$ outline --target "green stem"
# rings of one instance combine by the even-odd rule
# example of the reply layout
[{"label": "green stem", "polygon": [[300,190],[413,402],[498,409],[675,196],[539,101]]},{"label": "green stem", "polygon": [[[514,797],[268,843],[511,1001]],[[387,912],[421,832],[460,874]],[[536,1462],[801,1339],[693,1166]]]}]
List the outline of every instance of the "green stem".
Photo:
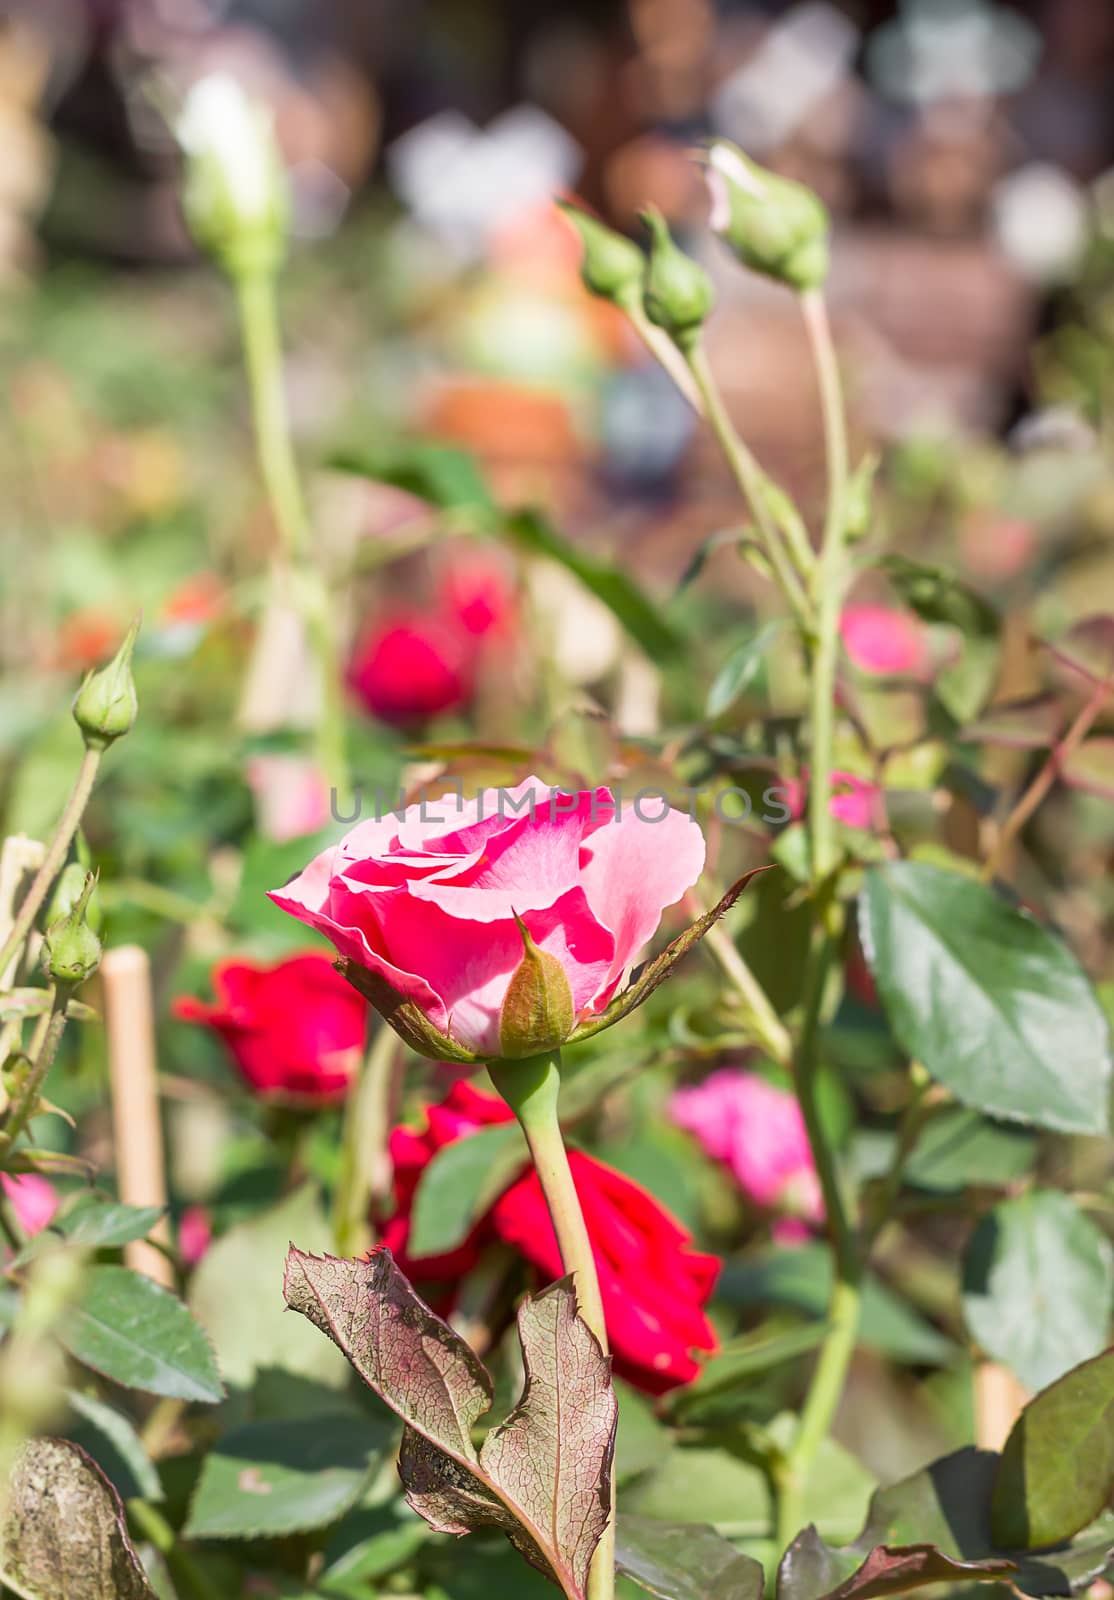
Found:
[{"label": "green stem", "polygon": [[763,549],[774,577],[805,636],[812,636],[812,621],[809,602],[785,547],[777,524],[769,509],[766,477],[760,465],[735,430],[716,384],[703,349],[698,345],[688,354],[688,364],[703,402],[703,411],[715,435],[757,526]]},{"label": "green stem", "polygon": [[92,792],[101,758],[101,751],[86,746],[74,785],[45,856],[16,914],[0,953],[0,973],[6,971],[13,957],[22,947],[33,925],[34,920],[62,866]]},{"label": "green stem", "polygon": [[862,1262],[836,1163],[824,1129],[817,1096],[818,1048],[825,993],[842,931],[842,918],[834,894],[838,855],[830,807],[839,622],[846,582],[844,523],[848,454],[842,392],[824,299],[817,291],[802,295],[802,309],[816,365],[821,400],[828,471],[827,509],[814,593],[817,610],[817,640],[812,666],[810,717],[809,833],[816,921],[797,1058],[796,1087],[824,1202],[834,1261],[834,1280],[825,1335],[796,1433],[779,1474],[777,1538],[783,1551],[801,1528],[809,1475],[818,1449],[831,1428],[855,1346],[860,1315]]},{"label": "green stem", "polygon": [[160,1512],[148,1502],[140,1499],[132,1499],[127,1502],[128,1517],[140,1536],[148,1542],[163,1556],[175,1585],[189,1594],[193,1600],[221,1600],[221,1592],[209,1579],[191,1555],[183,1549],[173,1529]]},{"label": "green stem", "polygon": [[311,560],[309,521],[293,448],[284,383],[275,274],[266,268],[241,271],[234,277],[261,475],[280,537],[285,561],[293,576],[295,596],[318,667],[321,683],[322,705],[318,728],[318,758],[327,779],[337,787],[347,788],[347,769],[342,676],[327,589]]},{"label": "green stem", "polygon": [[42,1086],[56,1054],[66,1021],[66,1009],[73,985],[58,983],[52,992],[51,1009],[42,1015],[34,1035],[30,1053],[31,1065],[20,1091],[20,1098],[6,1119],[3,1129],[3,1142],[0,1146],[0,1170],[3,1170],[19,1136],[34,1116]]},{"label": "green stem", "polygon": [[387,1024],[380,1024],[349,1094],[344,1123],[341,1172],[335,1208],[334,1229],[337,1250],[343,1257],[360,1253],[371,1241],[370,1217],[377,1201],[383,1199],[390,1183],[388,1140],[392,1122],[396,1062],[398,1055],[399,1038]]},{"label": "green stem", "polygon": [[[551,1216],[564,1267],[573,1276],[580,1314],[599,1342],[605,1355],[609,1350],[601,1292],[593,1251],[563,1140],[558,1113],[560,1082],[560,1051],[555,1051],[525,1060],[489,1063],[488,1070],[494,1085],[516,1115],[522,1127]],[[614,1600],[615,1482],[611,1476],[611,1515],[593,1559],[587,1590],[588,1600]]]},{"label": "green stem", "polygon": [[720,924],[714,924],[706,934],[704,939],[721,969],[733,985],[743,1005],[745,1025],[763,1050],[776,1062],[787,1068],[792,1063],[792,1042],[788,1032],[770,1002],[764,990],[743,958],[727,930]]},{"label": "green stem", "polygon": [[811,737],[809,788],[809,821],[812,844],[814,881],[821,882],[834,870],[836,859],[834,823],[831,814],[835,683],[839,644],[839,623],[846,583],[844,517],[848,471],[848,451],[841,383],[824,298],[818,291],[809,291],[801,296],[802,310],[815,361],[821,400],[828,473],[828,496],[820,559],[816,574],[817,642],[812,672],[810,713]]}]

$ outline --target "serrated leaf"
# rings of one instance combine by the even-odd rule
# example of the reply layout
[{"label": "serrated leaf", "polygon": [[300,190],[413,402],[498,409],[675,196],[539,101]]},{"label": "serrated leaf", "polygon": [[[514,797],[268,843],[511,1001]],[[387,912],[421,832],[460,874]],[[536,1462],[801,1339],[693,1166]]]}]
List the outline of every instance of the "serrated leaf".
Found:
[{"label": "serrated leaf", "polygon": [[979,1221],[968,1245],[963,1266],[963,1309],[970,1333],[988,1355],[1008,1366],[1030,1391],[1040,1390],[1079,1363],[1099,1353],[1106,1341],[1114,1299],[1114,1264],[1110,1244],[1068,1195],[1047,1189],[1003,1201]]},{"label": "serrated leaf", "polygon": [[276,1538],[325,1526],[335,1521],[359,1501],[390,1440],[390,1430],[350,1411],[333,1415],[247,1423],[223,1435],[206,1455],[190,1507],[185,1536],[212,1539],[243,1538]]},{"label": "serrated leaf", "polygon": [[0,1541],[0,1579],[17,1595],[30,1600],[156,1600],[129,1539],[120,1498],[94,1463],[76,1445],[59,1439],[37,1439],[23,1446],[12,1472]]},{"label": "serrated leaf", "polygon": [[66,1349],[79,1361],[121,1385],[181,1400],[215,1403],[223,1398],[224,1390],[211,1347],[203,1329],[178,1297],[146,1277],[123,1266],[92,1266],[85,1275],[82,1298],[63,1323],[59,1334]]},{"label": "serrated leaf", "polygon": [[47,1228],[32,1238],[20,1253],[13,1265],[20,1266],[53,1245],[64,1243],[89,1250],[117,1248],[132,1241],[145,1238],[164,1213],[165,1208],[159,1206],[139,1207],[109,1200],[98,1195],[83,1195],[60,1215],[55,1217]]},{"label": "serrated leaf", "polygon": [[993,1534],[999,1543],[1033,1549],[1062,1543],[1094,1521],[1114,1494],[1114,1353],[1113,1349],[1072,1369],[1028,1403],[1019,1416],[1002,1451],[992,1495],[991,1516]]},{"label": "serrated leaf", "polygon": [[624,1513],[617,1521],[616,1562],[618,1569],[660,1600],[761,1600],[764,1590],[764,1572],[760,1563],[742,1554],[706,1524],[661,1522]]},{"label": "serrated leaf", "polygon": [[704,936],[708,931],[731,907],[751,881],[770,868],[760,867],[745,874],[726,892],[711,910],[705,913],[673,940],[659,955],[644,966],[636,979],[623,990],[599,1016],[586,1019],[571,1034],[568,1042],[573,1043],[589,1038],[623,1018],[639,1007],[669,975],[673,968]]},{"label": "serrated leaf", "polygon": [[1110,1529],[1096,1529],[1075,1544],[1035,1555],[993,1543],[990,1527],[991,1492],[1000,1457],[994,1452],[966,1448],[939,1459],[920,1471],[874,1494],[863,1531],[850,1546],[832,1547],[813,1537],[799,1536],[792,1547],[795,1557],[784,1585],[779,1573],[778,1600],[818,1600],[840,1586],[875,1548],[930,1544],[949,1559],[967,1562],[1012,1561],[1017,1570],[1009,1578],[1013,1586],[1034,1597],[1073,1594],[1103,1569],[1110,1544],[1114,1543],[1114,1517]]},{"label": "serrated leaf", "polygon": [[713,681],[708,693],[705,708],[706,718],[713,719],[725,713],[754,681],[762,667],[765,655],[773,641],[784,629],[784,623],[776,621],[764,625],[752,636],[732,652]]},{"label": "serrated leaf", "polygon": [[566,1278],[523,1304],[518,1317],[527,1379],[521,1402],[503,1424],[491,1430],[477,1454],[471,1432],[493,1398],[490,1378],[467,1344],[424,1305],[383,1247],[358,1262],[309,1255],[290,1247],[285,1286],[286,1302],[329,1336],[348,1357],[358,1374],[407,1424],[399,1466],[411,1503],[436,1529],[461,1533],[484,1527],[499,1528],[532,1563],[553,1577],[571,1600],[582,1600],[591,1556],[606,1523],[616,1404],[609,1382],[609,1364],[577,1312],[571,1281]]},{"label": "serrated leaf", "polygon": [[874,1597],[902,1593],[932,1584],[954,1583],[1001,1582],[1015,1572],[1015,1565],[1007,1559],[993,1558],[982,1561],[956,1560],[930,1544],[921,1543],[901,1546],[875,1546],[854,1570],[831,1588],[824,1587],[833,1575],[829,1563],[832,1554],[812,1527],[798,1536],[784,1556],[779,1568],[777,1593],[780,1600],[810,1600],[815,1593],[827,1600],[870,1600]]},{"label": "serrated leaf", "polygon": [[963,1103],[997,1116],[1063,1131],[1098,1133],[1107,1130],[1111,1064],[1108,1026],[1087,978],[1066,945],[1027,914],[1011,907],[994,891],[957,874],[915,861],[873,867],[867,871],[861,911],[862,944],[893,1029],[902,1047]]},{"label": "serrated leaf", "polygon": [[141,1498],[154,1502],[163,1499],[162,1486],[156,1468],[147,1453],[130,1419],[114,1407],[95,1397],[76,1390],[68,1390],[66,1398],[71,1411],[83,1421],[78,1426],[67,1429],[72,1441],[86,1451],[124,1499]]}]

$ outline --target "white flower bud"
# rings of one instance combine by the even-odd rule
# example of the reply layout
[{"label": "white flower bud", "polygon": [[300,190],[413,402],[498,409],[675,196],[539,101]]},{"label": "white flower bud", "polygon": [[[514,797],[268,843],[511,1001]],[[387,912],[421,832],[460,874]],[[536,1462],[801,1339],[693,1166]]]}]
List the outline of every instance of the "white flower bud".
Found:
[{"label": "white flower bud", "polygon": [[236,79],[220,72],[198,80],[189,92],[176,132],[186,162],[181,203],[194,240],[232,274],[255,270],[274,270],[286,242],[289,202],[286,176],[274,133],[271,113],[265,105],[251,100]]}]

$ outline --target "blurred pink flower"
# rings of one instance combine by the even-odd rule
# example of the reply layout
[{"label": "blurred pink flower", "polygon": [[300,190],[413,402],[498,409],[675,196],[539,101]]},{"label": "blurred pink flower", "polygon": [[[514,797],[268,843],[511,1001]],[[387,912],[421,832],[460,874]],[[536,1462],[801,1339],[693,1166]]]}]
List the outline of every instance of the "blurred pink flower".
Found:
[{"label": "blurred pink flower", "polygon": [[311,762],[297,756],[280,753],[263,753],[251,757],[247,763],[247,778],[255,803],[257,828],[262,835],[276,843],[284,843],[317,831],[329,821],[330,814],[328,789],[319,769]]},{"label": "blurred pink flower", "polygon": [[863,672],[885,676],[926,677],[931,669],[931,655],[927,633],[923,624],[911,613],[876,604],[860,604],[846,607],[841,615],[840,630],[848,658]]},{"label": "blurred pink flower", "polygon": [[179,1222],[178,1233],[178,1248],[183,1261],[187,1266],[194,1266],[202,1259],[209,1247],[212,1237],[212,1226],[210,1214],[203,1205],[191,1205],[185,1209]]},{"label": "blurred pink flower", "polygon": [[438,612],[449,624],[461,628],[469,635],[478,638],[490,635],[507,635],[512,629],[516,607],[512,580],[506,564],[495,552],[476,549],[454,554],[441,572],[438,587]]},{"label": "blurred pink flower", "polygon": [[464,707],[471,697],[474,642],[464,631],[431,612],[400,611],[381,617],[361,638],[349,667],[349,683],[367,711],[379,720],[404,727],[418,725],[438,715]]},{"label": "blurred pink flower", "polygon": [[[833,792],[829,810],[834,818],[848,827],[866,830],[874,825],[879,791],[876,785],[840,769],[834,769],[831,776]],[[800,820],[805,813],[807,772],[799,779],[783,780],[780,787],[792,820]]]},{"label": "blurred pink flower", "polygon": [[5,1194],[12,1204],[18,1221],[25,1233],[32,1235],[41,1231],[50,1224],[58,1208],[59,1200],[52,1184],[46,1179],[36,1174],[27,1174],[12,1176],[1,1174],[0,1181]]},{"label": "blurred pink flower", "polygon": [[797,1221],[796,1237],[801,1235],[800,1220],[818,1224],[824,1217],[822,1197],[800,1108],[794,1096],[756,1075],[732,1067],[715,1071],[699,1085],[678,1088],[668,1102],[671,1121],[695,1135],[709,1155],[729,1167],[744,1194],[759,1207],[786,1214],[786,1226],[779,1225],[778,1238],[788,1238],[790,1221]]}]

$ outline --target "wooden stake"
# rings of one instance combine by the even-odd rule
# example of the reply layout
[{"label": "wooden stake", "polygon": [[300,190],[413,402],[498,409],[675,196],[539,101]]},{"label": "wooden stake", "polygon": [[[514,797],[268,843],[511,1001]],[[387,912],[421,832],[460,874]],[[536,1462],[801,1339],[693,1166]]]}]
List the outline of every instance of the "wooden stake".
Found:
[{"label": "wooden stake", "polygon": [[[119,1199],[126,1204],[142,1206],[165,1206],[167,1197],[156,1069],[155,1036],[149,959],[144,949],[130,944],[105,951],[100,970],[103,981],[110,1070],[113,1131]],[[125,1264],[167,1287],[174,1287],[173,1264],[149,1242],[138,1240],[125,1246]],[[168,1243],[171,1235],[166,1217],[152,1231],[152,1237]]]},{"label": "wooden stake", "polygon": [[978,1365],[974,1376],[975,1393],[976,1442],[980,1449],[997,1451],[1001,1450],[1028,1396],[1018,1379],[1006,1368],[996,1363],[984,1361]]}]

